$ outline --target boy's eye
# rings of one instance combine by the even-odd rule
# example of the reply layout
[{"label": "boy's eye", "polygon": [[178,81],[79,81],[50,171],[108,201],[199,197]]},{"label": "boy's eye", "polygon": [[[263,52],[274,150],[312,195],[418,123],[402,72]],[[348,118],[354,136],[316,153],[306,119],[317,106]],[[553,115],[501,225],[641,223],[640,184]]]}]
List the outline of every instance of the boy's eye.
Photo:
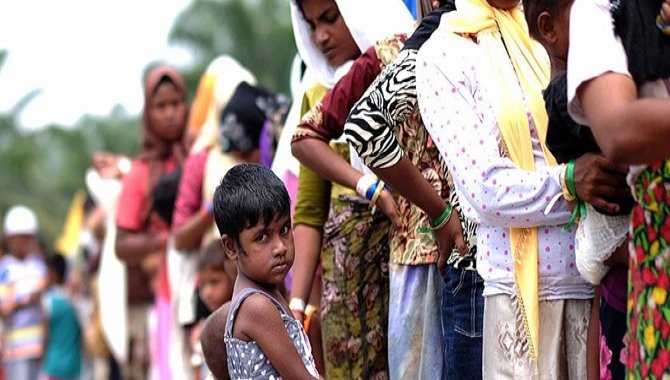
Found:
[{"label": "boy's eye", "polygon": [[285,225],[281,228],[280,233],[281,235],[285,235],[290,231],[290,227],[289,225]]},{"label": "boy's eye", "polygon": [[268,235],[264,233],[257,236],[256,241],[261,242],[267,241]]}]

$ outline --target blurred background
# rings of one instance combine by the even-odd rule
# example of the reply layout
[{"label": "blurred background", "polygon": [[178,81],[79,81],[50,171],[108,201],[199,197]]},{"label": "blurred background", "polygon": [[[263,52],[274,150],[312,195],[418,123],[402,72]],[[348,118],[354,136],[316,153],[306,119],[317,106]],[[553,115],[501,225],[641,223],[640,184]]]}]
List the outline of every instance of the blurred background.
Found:
[{"label": "blurred background", "polygon": [[260,84],[287,95],[290,65],[295,52],[290,20],[288,0],[132,0],[3,0],[0,4],[0,210],[5,210],[12,204],[27,204],[37,212],[44,243],[50,246],[61,232],[73,194],[84,188],[83,177],[94,151],[109,151],[133,156],[137,151],[139,142],[139,117],[143,103],[142,78],[147,68],[158,62],[170,63],[183,73],[192,98],[200,76],[210,61],[221,54],[230,54],[257,75]]}]

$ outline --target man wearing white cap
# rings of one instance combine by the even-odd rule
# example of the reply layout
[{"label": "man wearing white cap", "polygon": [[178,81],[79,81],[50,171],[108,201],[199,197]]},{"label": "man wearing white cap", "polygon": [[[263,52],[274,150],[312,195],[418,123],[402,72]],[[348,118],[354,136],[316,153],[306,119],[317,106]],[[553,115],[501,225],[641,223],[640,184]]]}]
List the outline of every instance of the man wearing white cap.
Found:
[{"label": "man wearing white cap", "polygon": [[10,208],[5,214],[3,228],[9,252],[0,261],[0,313],[3,318],[4,329],[3,334],[3,355],[2,359],[6,378],[11,379],[38,379],[41,357],[43,352],[44,332],[40,299],[46,283],[46,268],[42,259],[31,251],[35,245],[35,237],[38,231],[38,223],[34,212],[25,206],[18,205]]}]

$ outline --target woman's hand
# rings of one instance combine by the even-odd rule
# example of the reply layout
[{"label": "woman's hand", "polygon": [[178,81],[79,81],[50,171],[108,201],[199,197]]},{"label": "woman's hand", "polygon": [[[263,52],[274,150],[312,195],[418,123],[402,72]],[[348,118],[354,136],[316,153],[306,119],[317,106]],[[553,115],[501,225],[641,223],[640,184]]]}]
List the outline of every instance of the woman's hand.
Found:
[{"label": "woman's hand", "polygon": [[465,256],[468,252],[468,248],[465,242],[458,212],[454,209],[451,214],[447,223],[441,228],[434,231],[436,236],[439,255],[437,264],[439,271],[443,274],[446,268],[447,259],[451,256],[451,250],[455,247],[461,256]]},{"label": "woman's hand", "polygon": [[628,167],[624,165],[616,164],[599,154],[587,153],[578,158],[575,162],[574,179],[577,197],[581,200],[607,212],[614,213],[618,212],[620,207],[618,204],[611,201],[613,199],[622,199],[630,196],[630,190],[626,183],[626,175],[628,171]]},{"label": "woman's hand", "polygon": [[128,158],[123,156],[105,152],[95,152],[92,157],[92,165],[102,178],[122,178],[130,169],[131,162]]},{"label": "woman's hand", "polygon": [[394,227],[399,228],[402,224],[399,215],[398,207],[393,197],[390,192],[384,189],[380,194],[375,206],[381,210],[389,219]]}]

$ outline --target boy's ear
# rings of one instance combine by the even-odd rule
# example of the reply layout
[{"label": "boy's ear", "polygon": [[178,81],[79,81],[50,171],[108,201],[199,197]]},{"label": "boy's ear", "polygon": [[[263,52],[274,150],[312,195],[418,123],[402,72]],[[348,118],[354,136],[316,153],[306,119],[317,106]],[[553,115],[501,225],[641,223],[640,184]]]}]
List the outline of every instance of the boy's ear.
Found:
[{"label": "boy's ear", "polygon": [[552,44],[556,43],[558,36],[556,29],[556,25],[552,16],[549,12],[545,11],[538,16],[537,23],[539,37],[547,43]]},{"label": "boy's ear", "polygon": [[225,253],[229,260],[234,261],[237,259],[238,253],[235,242],[229,235],[225,234],[221,236],[221,243]]}]

